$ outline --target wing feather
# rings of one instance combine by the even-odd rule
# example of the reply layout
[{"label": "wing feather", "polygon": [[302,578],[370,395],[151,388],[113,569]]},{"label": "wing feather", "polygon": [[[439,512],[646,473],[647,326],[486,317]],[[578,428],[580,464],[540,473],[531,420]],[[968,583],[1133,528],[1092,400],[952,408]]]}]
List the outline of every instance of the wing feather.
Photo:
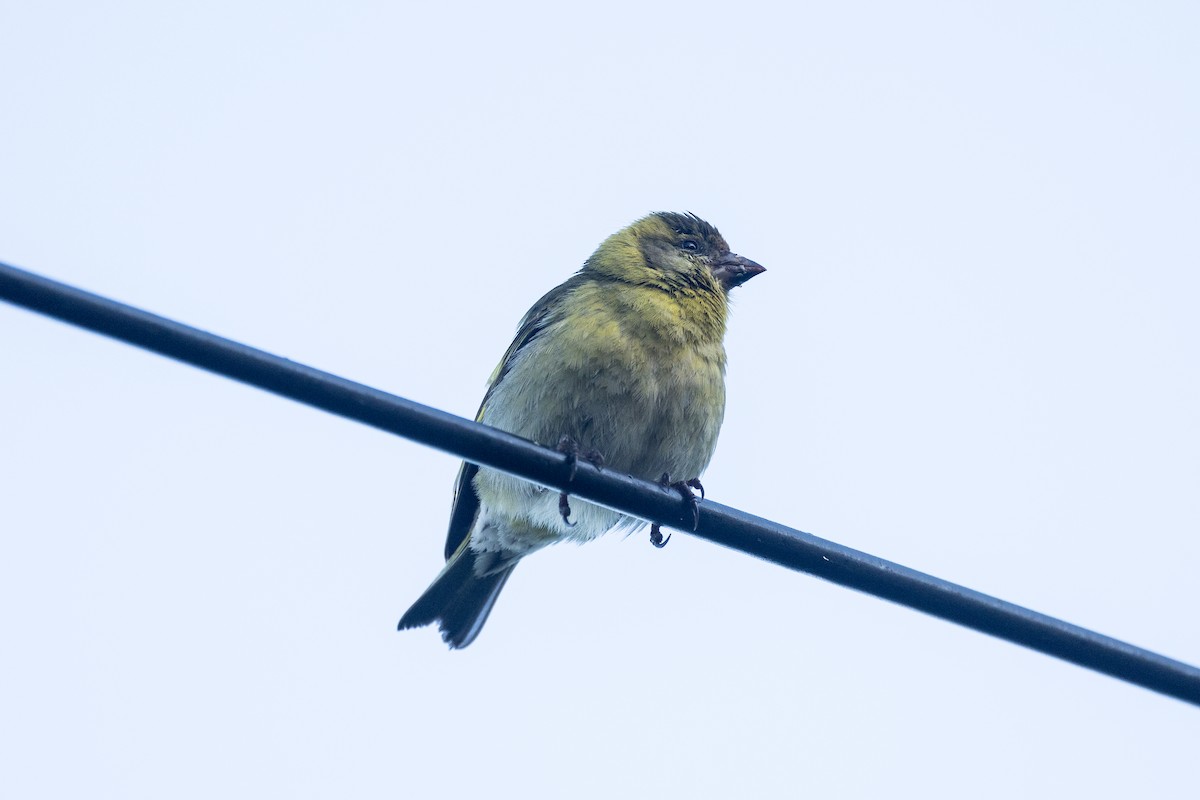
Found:
[{"label": "wing feather", "polygon": [[[486,407],[495,389],[509,372],[517,354],[537,338],[557,317],[556,312],[561,308],[566,297],[591,278],[580,271],[547,293],[526,313],[519,326],[515,337],[490,378],[487,391],[476,415],[476,421],[483,421]],[[470,534],[479,511],[480,502],[472,481],[480,468],[476,465],[464,462],[459,471],[456,481],[444,557],[448,560]]]}]

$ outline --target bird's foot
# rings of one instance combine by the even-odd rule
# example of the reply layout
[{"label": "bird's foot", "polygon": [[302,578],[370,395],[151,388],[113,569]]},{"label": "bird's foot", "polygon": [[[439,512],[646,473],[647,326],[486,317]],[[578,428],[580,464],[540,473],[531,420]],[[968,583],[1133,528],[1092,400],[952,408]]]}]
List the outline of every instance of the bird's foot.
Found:
[{"label": "bird's foot", "polygon": [[[569,483],[575,479],[578,460],[581,458],[594,466],[598,469],[602,469],[604,461],[602,454],[595,450],[582,451],[577,441],[571,437],[563,435],[555,448],[565,455],[565,464],[567,468],[567,482]],[[558,510],[565,524],[574,528],[576,523],[570,520],[571,510],[567,491],[562,491],[559,497]]]},{"label": "bird's foot", "polygon": [[[704,498],[704,488],[698,478],[682,481],[672,482],[669,473],[663,473],[659,481],[661,486],[666,490],[678,490],[691,511],[693,519],[693,531],[699,527],[699,501]],[[651,525],[650,538],[651,544],[658,548],[664,547],[670,538],[670,534],[664,539],[659,525],[655,523]],[[700,495],[699,499],[691,489],[699,490]]]},{"label": "bird's foot", "polygon": [[565,491],[560,493],[558,503],[558,510],[563,521],[568,527],[573,527],[577,524],[569,519],[572,512],[570,507],[568,494]]},{"label": "bird's foot", "polygon": [[[660,479],[660,483],[665,490],[674,489],[680,493],[685,503],[691,509],[693,521],[693,531],[699,527],[699,503],[704,495],[704,489],[698,478],[691,479],[684,481],[671,481],[669,473],[663,473]],[[692,489],[697,489],[702,493],[698,499]]]}]

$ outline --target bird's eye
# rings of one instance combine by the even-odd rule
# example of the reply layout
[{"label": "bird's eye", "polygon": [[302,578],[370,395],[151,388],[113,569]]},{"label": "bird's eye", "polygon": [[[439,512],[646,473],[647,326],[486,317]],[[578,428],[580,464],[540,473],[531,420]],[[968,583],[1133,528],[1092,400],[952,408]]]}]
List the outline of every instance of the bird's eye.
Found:
[{"label": "bird's eye", "polygon": [[697,242],[690,240],[685,240],[679,245],[684,249],[690,251],[696,251],[700,248]]}]

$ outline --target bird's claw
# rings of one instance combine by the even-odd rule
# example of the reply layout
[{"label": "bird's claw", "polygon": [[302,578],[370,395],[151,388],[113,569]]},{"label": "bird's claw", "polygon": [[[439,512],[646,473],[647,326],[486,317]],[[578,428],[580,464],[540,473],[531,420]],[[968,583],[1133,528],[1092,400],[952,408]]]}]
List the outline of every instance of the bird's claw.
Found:
[{"label": "bird's claw", "polygon": [[574,527],[577,523],[570,521],[571,510],[568,495],[565,491],[559,494],[558,509],[564,523],[570,527]]},{"label": "bird's claw", "polygon": [[569,436],[564,435],[560,439],[556,447],[558,451],[564,454],[565,458],[564,463],[567,469],[567,481],[570,482],[574,480],[576,473],[577,463],[579,452],[579,447],[577,442]]},{"label": "bird's claw", "polygon": [[[693,531],[699,528],[699,501],[704,498],[704,488],[698,478],[691,479],[684,481],[673,482],[668,473],[663,473],[658,483],[666,490],[674,489],[680,492],[685,502],[691,509],[693,520]],[[664,547],[670,538],[670,534],[664,539],[659,525],[655,523],[651,525],[650,540],[653,545],[658,548]],[[701,493],[698,499],[691,489],[697,489]]]},{"label": "bird's claw", "polygon": [[[555,448],[564,454],[567,471],[566,483],[570,483],[575,479],[578,461],[580,457],[597,468],[598,470],[603,468],[604,459],[601,453],[594,449],[585,452],[581,450],[577,441],[569,436],[563,435]],[[569,520],[571,513],[567,491],[562,491],[559,497],[558,509],[564,523],[573,528],[576,523]]]},{"label": "bird's claw", "polygon": [[[693,520],[693,531],[699,528],[699,503],[704,494],[704,489],[698,478],[691,479],[684,481],[671,481],[669,473],[663,473],[660,479],[660,484],[667,490],[674,489],[679,491],[685,502],[691,509]],[[701,498],[697,498],[693,492],[693,488],[699,489],[701,493]]]}]

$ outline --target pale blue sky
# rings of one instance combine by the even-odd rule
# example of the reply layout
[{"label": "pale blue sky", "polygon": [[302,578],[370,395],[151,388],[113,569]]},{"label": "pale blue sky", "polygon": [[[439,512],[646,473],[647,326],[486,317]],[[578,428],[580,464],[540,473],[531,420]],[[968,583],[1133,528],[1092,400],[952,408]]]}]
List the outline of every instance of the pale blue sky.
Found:
[{"label": "pale blue sky", "polygon": [[[740,290],[729,336],[729,405],[721,445],[704,482],[713,498],[1196,664],[1200,662],[1200,422],[1200,50],[1200,12],[1190,3],[661,4],[421,6],[384,3],[122,4],[0,3],[0,259],[434,406],[470,416],[522,313],[614,230],[650,210],[694,210],[770,272]],[[456,462],[449,457],[7,306],[0,306],[0,500],[2,504],[0,778],[13,797],[694,797],[1191,797],[1200,724],[1196,708],[679,534],[660,552],[641,535],[547,550],[520,566],[476,645],[451,654],[431,630],[395,633],[394,622],[438,570]]]}]

